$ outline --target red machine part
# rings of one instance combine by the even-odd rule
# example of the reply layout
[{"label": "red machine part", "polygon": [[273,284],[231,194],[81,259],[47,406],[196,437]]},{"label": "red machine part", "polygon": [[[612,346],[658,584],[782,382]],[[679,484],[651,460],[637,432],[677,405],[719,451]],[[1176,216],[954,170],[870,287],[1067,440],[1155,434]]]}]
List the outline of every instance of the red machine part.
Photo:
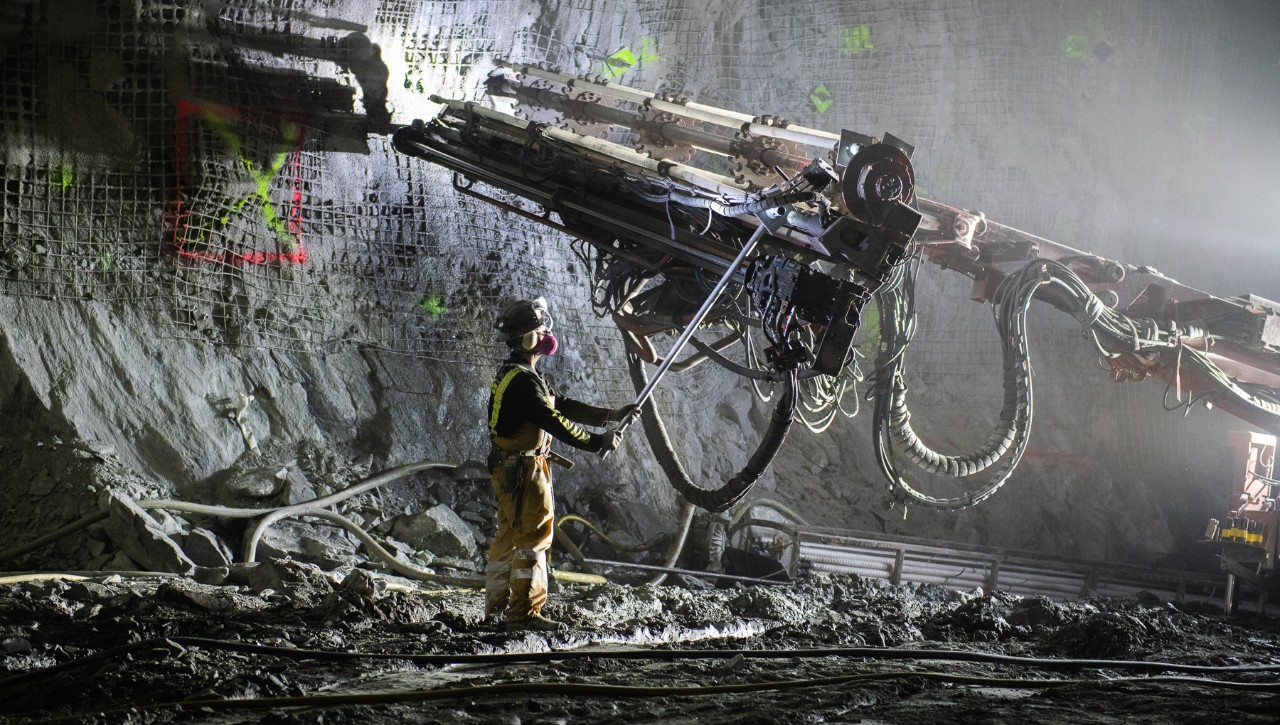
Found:
[{"label": "red machine part", "polygon": [[[1280,389],[1280,304],[1250,295],[1223,299],[1181,284],[1145,267],[1136,267],[1101,258],[985,219],[980,215],[926,199],[917,200],[925,215],[915,239],[923,245],[923,256],[933,264],[969,275],[973,280],[971,300],[989,303],[999,285],[1011,272],[1037,260],[1056,260],[1068,265],[1106,306],[1147,321],[1163,330],[1177,329],[1178,348],[1154,353],[1122,353],[1106,360],[1113,381],[1130,383],[1156,377],[1169,385],[1176,400],[1198,399],[1214,390],[1215,383],[1183,364],[1183,348],[1201,351],[1225,376],[1236,382]],[[1208,398],[1212,405],[1273,434],[1280,434],[1280,421],[1273,412],[1257,409],[1225,395]],[[1123,284],[1130,270],[1152,279],[1128,305],[1122,304]]]}]

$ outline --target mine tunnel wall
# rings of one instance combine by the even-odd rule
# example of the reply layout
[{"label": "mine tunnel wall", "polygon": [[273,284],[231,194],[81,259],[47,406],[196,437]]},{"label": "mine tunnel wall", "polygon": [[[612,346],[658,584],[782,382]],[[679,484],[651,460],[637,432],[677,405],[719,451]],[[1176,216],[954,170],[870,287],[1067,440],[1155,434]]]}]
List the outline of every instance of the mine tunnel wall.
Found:
[{"label": "mine tunnel wall", "polygon": [[[1266,3],[1241,3],[1227,14],[1209,2],[1128,2],[1093,8],[1010,3],[876,2],[784,9],[775,3],[461,2],[211,2],[35,0],[6,3],[0,25],[3,227],[0,261],[0,405],[10,452],[56,435],[108,452],[157,491],[208,500],[210,479],[246,456],[246,437],[230,412],[248,395],[239,423],[276,457],[305,441],[384,467],[419,459],[460,461],[484,455],[483,407],[493,366],[502,354],[487,325],[503,299],[548,295],[565,351],[544,366],[565,393],[614,406],[633,397],[616,331],[592,312],[587,269],[566,237],[453,192],[447,173],[392,151],[389,130],[434,112],[428,94],[475,99],[496,58],[552,65],[652,90],[663,86],[732,110],[780,114],[808,127],[894,133],[913,142],[922,194],[1105,256],[1155,266],[1187,283],[1225,295],[1248,291],[1276,299],[1274,247],[1232,246],[1270,227],[1231,187],[1267,184],[1263,168],[1278,169],[1275,75],[1247,74]],[[1179,565],[1206,517],[1222,513],[1225,432],[1248,427],[1220,413],[1169,414],[1161,409],[1159,384],[1114,386],[1105,380],[1073,320],[1037,308],[1032,331],[1038,405],[1028,458],[1000,495],[961,513],[888,510],[870,449],[869,410],[819,436],[797,429],[758,491],[794,505],[812,524],[884,531],[1125,561]],[[919,429],[939,447],[976,445],[998,413],[998,350],[987,307],[967,303],[967,280],[928,268],[921,273],[921,325],[909,376]],[[712,487],[739,468],[761,434],[770,409],[729,373],[705,367],[664,385],[655,399],[695,480]],[[586,457],[558,483],[561,499],[640,539],[671,529],[678,503],[638,434],[609,462]],[[74,479],[58,487],[30,486],[30,469],[0,473],[0,491],[24,513],[0,513],[0,525],[24,540],[96,503]],[[1222,145],[1252,150],[1240,169],[1222,164]]]}]

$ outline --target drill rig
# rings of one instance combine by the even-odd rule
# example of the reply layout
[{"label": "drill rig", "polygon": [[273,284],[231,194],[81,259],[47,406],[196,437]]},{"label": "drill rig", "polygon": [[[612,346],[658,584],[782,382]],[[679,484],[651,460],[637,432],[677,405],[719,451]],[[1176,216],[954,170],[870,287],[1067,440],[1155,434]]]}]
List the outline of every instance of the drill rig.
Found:
[{"label": "drill rig", "polygon": [[[856,414],[857,384],[866,380],[874,407],[874,448],[894,501],[952,509],[971,506],[994,494],[1018,465],[1029,439],[1033,404],[1026,321],[1031,300],[1042,300],[1078,319],[1116,380],[1163,379],[1191,404],[1215,405],[1271,433],[1280,432],[1280,305],[1257,297],[1220,298],[1189,288],[1146,268],[1109,260],[998,224],[979,214],[915,196],[911,145],[901,139],[843,130],[838,134],[798,126],[778,117],[749,115],[555,70],[505,64],[491,74],[486,87],[494,108],[432,96],[443,108],[435,118],[397,129],[394,148],[452,170],[454,189],[565,232],[584,244],[579,254],[593,274],[593,305],[619,325],[633,366],[643,361],[676,371],[709,360],[749,379],[763,398],[767,382],[783,385],[769,428],[748,465],[719,489],[676,484],[688,502],[722,512],[742,499],[776,454],[795,419],[820,432],[839,414]],[[915,333],[914,279],[924,260],[972,277],[974,300],[992,303],[1002,346],[1004,397],[998,425],[978,451],[952,455],[930,449],[911,428],[904,372],[905,352]],[[868,372],[860,367],[854,339],[862,316],[874,304],[879,320],[879,348]],[[961,483],[950,495],[930,493],[904,473],[903,462]],[[1136,298],[1122,306],[1120,285],[1129,275],[1144,275],[1150,282]],[[684,328],[685,334],[661,357],[650,338]],[[715,326],[725,334],[713,342],[699,341],[690,333]],[[686,339],[698,352],[677,363],[674,359]],[[745,347],[745,363],[723,354],[733,344]]]}]

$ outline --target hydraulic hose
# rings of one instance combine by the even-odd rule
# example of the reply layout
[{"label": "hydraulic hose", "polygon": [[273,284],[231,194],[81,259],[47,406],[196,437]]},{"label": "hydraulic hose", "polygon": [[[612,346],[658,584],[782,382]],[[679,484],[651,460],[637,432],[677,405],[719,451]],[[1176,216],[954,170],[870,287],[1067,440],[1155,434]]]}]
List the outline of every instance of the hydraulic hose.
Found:
[{"label": "hydraulic hose", "polygon": [[[960,455],[946,455],[929,448],[917,435],[911,425],[906,399],[907,390],[903,377],[905,355],[897,355],[891,358],[883,372],[886,377],[878,394],[888,394],[889,433],[907,456],[921,468],[930,473],[955,477],[977,475],[1003,458],[1019,437],[1028,435],[1028,411],[1031,381],[1024,325],[1012,331],[1001,329],[1004,382],[1004,398],[998,427],[977,451]],[[884,291],[881,300],[882,340],[902,339],[904,323],[900,316],[915,316],[910,299],[915,291],[898,288]],[[902,284],[914,284],[914,275],[904,275]]]},{"label": "hydraulic hose", "polygon": [[[138,501],[137,505],[145,510],[162,509],[225,518],[272,518],[265,527],[260,521],[246,541],[246,561],[253,561],[258,541],[267,526],[284,517],[298,515],[324,516],[315,512],[418,471],[458,468],[456,464],[427,461],[420,461],[386,470],[342,491],[291,506],[265,509],[230,507],[165,499]],[[0,563],[38,549],[108,517],[110,512],[99,510],[35,540],[0,553]],[[356,525],[344,517],[340,517],[352,526]],[[376,550],[371,547],[371,551],[384,551],[379,545]],[[439,576],[431,575],[438,581]],[[399,561],[390,556],[391,561]]]},{"label": "hydraulic hose", "polygon": [[739,508],[731,518],[730,526],[735,524],[755,507],[762,507],[771,509],[789,519],[794,523],[803,526],[809,526],[808,522],[796,511],[782,502],[768,498],[758,498],[741,503]]},{"label": "hydraulic hose", "polygon": [[688,207],[708,208],[722,216],[731,217],[752,216],[760,212],[792,204],[814,201],[818,195],[810,191],[792,191],[758,198],[736,204],[729,205],[717,200],[684,193],[671,189],[666,196],[672,201]]},{"label": "hydraulic hose", "polygon": [[256,545],[259,537],[274,523],[284,518],[296,516],[305,516],[319,518],[338,524],[356,536],[375,557],[388,564],[392,569],[408,578],[462,587],[484,587],[484,577],[466,577],[446,575],[419,568],[398,559],[384,548],[361,527],[337,512],[315,507],[301,508],[294,506],[287,509],[279,509],[262,518],[255,528],[249,543],[246,547],[245,562],[254,562],[256,557]]},{"label": "hydraulic hose", "polygon": [[[792,370],[785,380],[786,389],[774,411],[764,437],[744,468],[718,489],[705,489],[698,486],[688,477],[675,455],[664,427],[653,405],[644,406],[641,415],[646,437],[677,492],[692,504],[712,512],[725,511],[740,501],[750,490],[778,453],[795,418],[798,383],[796,375]],[[647,373],[638,356],[629,353],[628,362],[633,384],[639,392],[648,384]]]},{"label": "hydraulic hose", "polygon": [[[1049,280],[1041,275],[1009,277],[996,293],[996,319],[1001,338],[1004,376],[1004,403],[998,428],[978,451],[958,456],[944,455],[926,446],[911,426],[904,379],[905,351],[915,331],[913,265],[878,293],[881,312],[882,340],[890,342],[890,348],[879,357],[876,381],[873,445],[879,466],[891,489],[923,504],[944,509],[958,509],[974,505],[993,495],[1008,479],[1020,461],[1029,441],[1032,420],[1033,400],[1026,315],[1036,291]],[[957,496],[934,496],[921,491],[918,485],[899,475],[893,460],[895,443],[904,449],[903,454],[926,472],[958,478],[981,474],[1000,462],[1000,467]]]},{"label": "hydraulic hose", "polygon": [[679,560],[690,531],[695,511],[695,506],[687,501],[683,504],[680,516],[681,522],[663,565],[664,570],[655,575],[649,585],[656,586],[663,584]]},{"label": "hydraulic hose", "polygon": [[[1162,356],[1163,365],[1184,365],[1211,387],[1221,401],[1227,401],[1272,420],[1280,420],[1280,403],[1273,388],[1241,384],[1216,365],[1206,352],[1181,343],[1183,332],[1175,325],[1164,331],[1155,320],[1135,318],[1106,306],[1072,268],[1058,260],[1038,259],[1003,280],[993,297],[993,310],[1002,341],[1005,377],[1005,403],[1001,413],[1001,426],[980,452],[966,456],[944,456],[927,448],[910,427],[901,372],[905,347],[914,329],[914,314],[910,308],[910,278],[900,278],[896,285],[887,285],[882,299],[899,304],[884,311],[882,318],[883,339],[896,341],[894,350],[883,356],[877,392],[874,441],[880,466],[893,487],[921,503],[946,508],[962,508],[987,498],[1005,482],[1025,450],[1030,431],[1033,405],[1026,317],[1032,299],[1040,299],[1075,317],[1089,334],[1101,355],[1110,359],[1125,354]],[[902,446],[904,454],[927,472],[958,477],[973,475],[1001,460],[1005,462],[998,471],[979,486],[960,497],[940,498],[924,494],[896,474],[891,460],[893,443]],[[1203,331],[1192,331],[1190,336],[1205,336]],[[905,315],[905,320],[893,321],[894,315]]]},{"label": "hydraulic hose", "polygon": [[558,528],[567,523],[576,522],[581,524],[616,550],[628,553],[641,553],[651,549],[657,544],[657,538],[638,545],[629,545],[619,542],[607,534],[592,522],[578,515],[571,514],[558,517],[556,524]]},{"label": "hydraulic hose", "polygon": [[1055,283],[1045,300],[1075,317],[1091,335],[1100,354],[1110,358],[1124,353],[1143,354],[1178,355],[1173,365],[1186,365],[1222,397],[1248,410],[1267,416],[1274,426],[1280,419],[1280,403],[1276,400],[1277,389],[1264,386],[1251,386],[1239,382],[1214,363],[1206,352],[1183,344],[1177,327],[1161,330],[1156,320],[1135,318],[1106,306],[1074,271],[1059,261],[1041,260],[1034,264]]},{"label": "hydraulic hose", "polygon": [[[775,381],[782,379],[780,375],[771,371],[752,368],[733,361],[726,357],[713,346],[703,342],[694,337],[689,340],[690,344],[706,357],[722,367],[738,375],[757,381]],[[797,372],[797,380],[808,380],[825,374],[812,369]],[[739,335],[734,339],[741,339],[744,335]]]}]

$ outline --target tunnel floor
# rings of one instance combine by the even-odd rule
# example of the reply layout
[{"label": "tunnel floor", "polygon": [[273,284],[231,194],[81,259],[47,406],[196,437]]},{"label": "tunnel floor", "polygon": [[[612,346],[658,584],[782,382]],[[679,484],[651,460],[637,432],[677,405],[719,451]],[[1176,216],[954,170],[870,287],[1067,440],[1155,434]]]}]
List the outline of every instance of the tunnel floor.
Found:
[{"label": "tunnel floor", "polygon": [[1060,603],[1046,599],[950,592],[930,585],[897,587],[852,576],[823,576],[788,587],[703,588],[689,579],[663,585],[566,585],[553,595],[545,613],[570,625],[554,635],[511,632],[484,623],[480,592],[435,589],[362,570],[333,576],[306,564],[272,559],[241,572],[246,583],[211,586],[176,577],[34,580],[0,586],[0,714],[14,722],[398,723],[403,722],[599,723],[618,722],[1063,722],[1067,723],[1272,722],[1280,707],[1280,622],[1242,614],[1230,619],[1204,605],[1175,605],[1144,597]]}]

